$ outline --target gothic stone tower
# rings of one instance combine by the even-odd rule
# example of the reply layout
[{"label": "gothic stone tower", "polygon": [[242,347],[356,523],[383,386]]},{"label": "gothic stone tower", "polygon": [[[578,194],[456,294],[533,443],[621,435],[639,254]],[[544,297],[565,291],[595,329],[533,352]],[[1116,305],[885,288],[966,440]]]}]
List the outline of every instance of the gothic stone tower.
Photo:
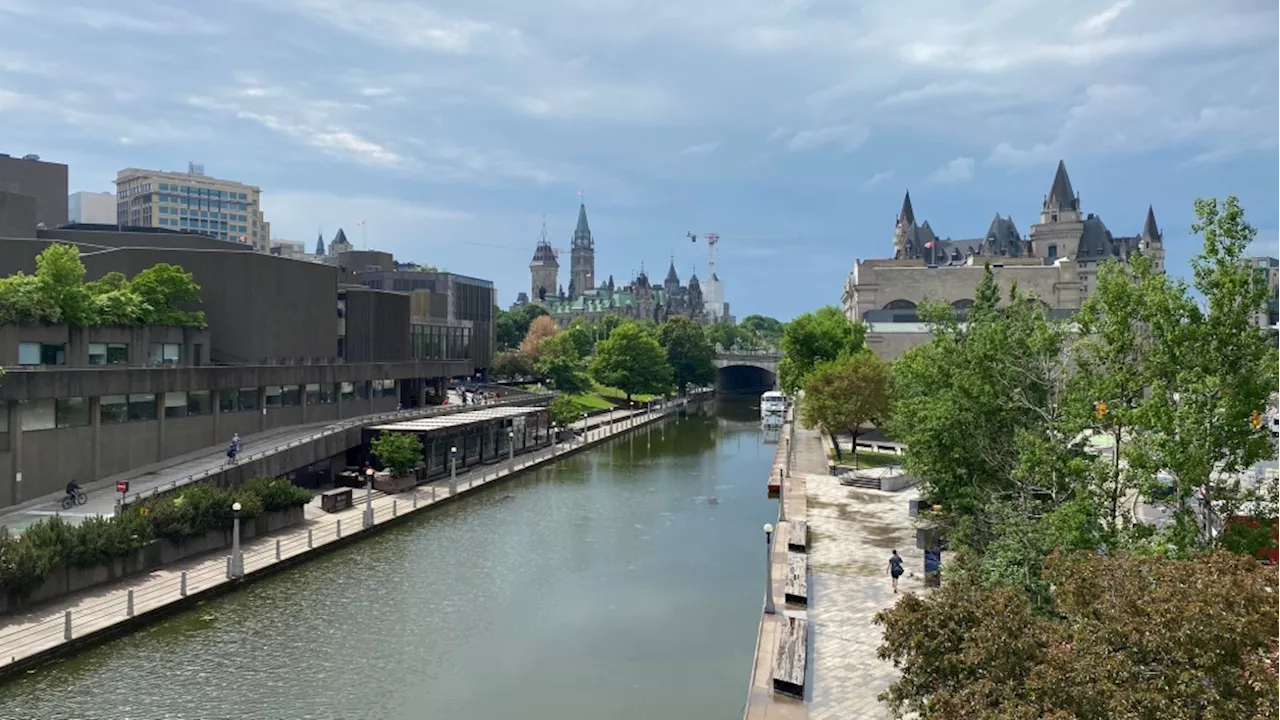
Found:
[{"label": "gothic stone tower", "polygon": [[1084,228],[1079,195],[1074,192],[1064,163],[1060,159],[1049,194],[1045,196],[1039,222],[1031,227],[1030,238],[1033,255],[1051,262],[1061,257],[1074,257]]},{"label": "gothic stone tower", "polygon": [[537,245],[530,265],[531,279],[531,290],[530,297],[533,302],[543,301],[549,295],[555,295],[557,291],[558,273],[558,260],[547,236],[545,223],[544,223],[541,236]]},{"label": "gothic stone tower", "polygon": [[576,228],[572,237],[570,279],[571,293],[579,295],[586,291],[596,287],[594,275],[594,241],[589,226],[585,208],[585,204],[581,204],[579,211]]}]

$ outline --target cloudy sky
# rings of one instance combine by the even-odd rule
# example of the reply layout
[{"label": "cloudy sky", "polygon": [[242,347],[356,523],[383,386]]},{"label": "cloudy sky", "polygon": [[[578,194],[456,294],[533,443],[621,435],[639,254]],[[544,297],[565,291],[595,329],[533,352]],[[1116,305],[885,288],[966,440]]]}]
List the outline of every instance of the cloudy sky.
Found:
[{"label": "cloudy sky", "polygon": [[107,190],[121,166],[184,170],[189,159],[204,163],[208,174],[260,185],[274,237],[309,241],[343,227],[357,245],[366,219],[368,244],[409,259],[495,280],[504,306],[529,285],[527,266],[544,217],[554,245],[567,248],[582,189],[597,240],[597,277],[624,280],[642,267],[662,273],[673,253],[683,280],[694,268],[706,278],[706,248],[685,233],[721,233],[717,269],[736,314],[763,313],[785,318],[838,299],[854,259],[885,256],[904,190],[911,189],[916,213],[945,237],[980,236],[994,213],[1011,214],[1023,234],[1035,218],[1059,157],[1065,159],[1086,211],[1100,214],[1115,234],[1137,234],[1149,203],[1164,230],[1172,272],[1183,272],[1198,243],[1189,234],[1193,198],[1238,194],[1272,255],[1277,247],[1277,5],[1275,0],[990,0],[224,0],[214,3],[83,0],[0,0],[0,151],[70,163],[72,190]]}]

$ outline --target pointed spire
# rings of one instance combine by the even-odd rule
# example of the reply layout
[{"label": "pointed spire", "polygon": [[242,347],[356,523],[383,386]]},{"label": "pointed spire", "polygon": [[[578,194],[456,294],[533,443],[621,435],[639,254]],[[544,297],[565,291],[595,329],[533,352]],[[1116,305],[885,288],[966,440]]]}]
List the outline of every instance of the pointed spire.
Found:
[{"label": "pointed spire", "polygon": [[554,249],[551,245],[548,237],[546,225],[544,217],[541,233],[531,263],[531,267],[538,266],[560,267]]},{"label": "pointed spire", "polygon": [[679,280],[677,272],[674,266],[674,257],[673,254],[670,262],[668,272],[664,281],[664,285],[670,285],[679,286]]},{"label": "pointed spire", "polygon": [[325,243],[324,243],[322,231],[320,231],[317,241],[316,249],[315,253],[317,257],[321,257],[325,255]]},{"label": "pointed spire", "polygon": [[1064,161],[1060,160],[1056,170],[1052,186],[1046,201],[1046,206],[1079,211],[1078,200],[1072,187]]},{"label": "pointed spire", "polygon": [[585,203],[580,204],[576,228],[573,235],[573,246],[578,247],[592,248],[593,244],[592,237],[585,208]]},{"label": "pointed spire", "polygon": [[909,192],[909,189],[905,195],[903,205],[898,218],[899,222],[908,225],[914,224],[916,222],[914,213]]},{"label": "pointed spire", "polygon": [[1161,236],[1154,215],[1153,207],[1149,206],[1142,231],[1141,238],[1145,240],[1160,240]]}]

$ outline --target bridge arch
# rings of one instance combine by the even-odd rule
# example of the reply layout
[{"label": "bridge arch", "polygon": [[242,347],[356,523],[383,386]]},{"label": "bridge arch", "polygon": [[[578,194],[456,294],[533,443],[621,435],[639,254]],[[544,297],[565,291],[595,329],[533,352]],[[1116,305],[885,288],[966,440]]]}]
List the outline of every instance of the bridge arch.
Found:
[{"label": "bridge arch", "polygon": [[777,366],[781,356],[775,349],[766,351],[724,352],[715,354],[714,363],[717,369],[715,387],[717,392],[728,394],[750,394],[773,390],[777,383]]}]

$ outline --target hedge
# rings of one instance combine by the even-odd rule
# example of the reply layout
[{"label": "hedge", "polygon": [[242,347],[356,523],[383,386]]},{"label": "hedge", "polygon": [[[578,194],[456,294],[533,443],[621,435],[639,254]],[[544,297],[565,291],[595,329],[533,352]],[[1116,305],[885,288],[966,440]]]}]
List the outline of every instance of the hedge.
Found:
[{"label": "hedge", "polygon": [[39,587],[53,570],[59,566],[94,567],[138,550],[157,538],[179,541],[187,537],[202,535],[210,530],[231,528],[233,521],[232,503],[241,502],[240,518],[253,518],[265,511],[275,512],[305,505],[312,499],[312,492],[279,478],[254,478],[235,488],[223,488],[201,483],[189,484],[178,491],[130,505],[124,512],[109,518],[88,518],[75,526],[55,516],[35,522],[16,537],[0,526],[0,591],[15,590],[24,595]]}]

